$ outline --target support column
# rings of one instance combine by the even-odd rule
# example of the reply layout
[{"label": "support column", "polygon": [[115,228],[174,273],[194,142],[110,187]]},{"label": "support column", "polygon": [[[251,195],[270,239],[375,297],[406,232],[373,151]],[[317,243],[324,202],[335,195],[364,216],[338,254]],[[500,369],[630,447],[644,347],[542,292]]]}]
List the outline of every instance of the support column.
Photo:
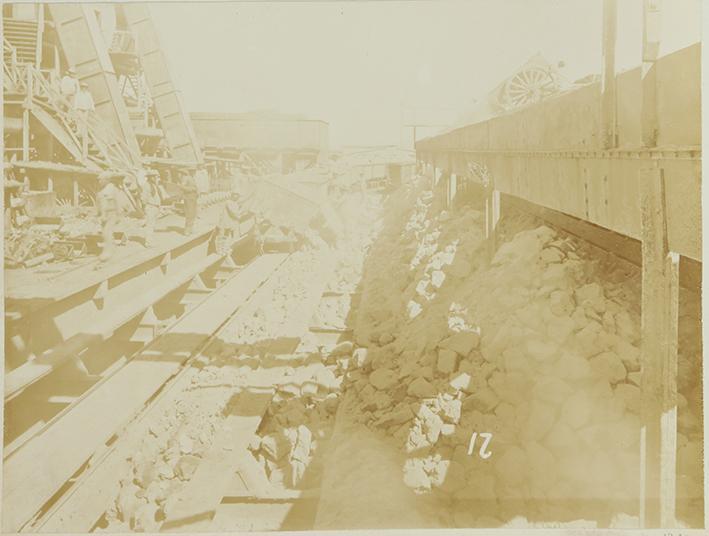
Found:
[{"label": "support column", "polygon": [[678,287],[679,255],[669,251],[668,245],[664,174],[662,168],[641,169],[639,176],[642,212],[642,308],[641,324],[642,346],[642,369],[641,388],[642,410],[641,453],[641,496],[640,513],[643,528],[675,528],[676,483],[677,389]]},{"label": "support column", "polygon": [[617,107],[615,64],[617,24],[617,7],[616,0],[604,0],[603,7],[603,63],[601,85],[601,142],[604,149],[611,149],[617,146]]},{"label": "support column", "polygon": [[456,198],[458,188],[457,187],[457,176],[455,173],[451,173],[449,179],[449,195],[448,204],[449,208],[453,208],[455,198]]},{"label": "support column", "polygon": [[656,147],[658,139],[657,98],[657,78],[655,64],[658,56],[660,40],[660,13],[659,0],[643,0],[643,33],[642,62],[641,72],[642,82],[641,126],[642,142],[645,147]]},{"label": "support column", "polygon": [[485,235],[487,254],[487,263],[491,263],[496,251],[496,239],[497,227],[500,217],[500,192],[495,189],[493,179],[488,174],[488,179],[484,183],[485,215]]}]

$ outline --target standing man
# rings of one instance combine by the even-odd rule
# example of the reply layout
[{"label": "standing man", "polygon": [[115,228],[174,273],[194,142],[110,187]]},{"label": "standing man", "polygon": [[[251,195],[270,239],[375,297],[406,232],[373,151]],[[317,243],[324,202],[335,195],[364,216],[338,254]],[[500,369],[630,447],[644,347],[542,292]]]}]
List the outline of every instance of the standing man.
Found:
[{"label": "standing man", "polygon": [[65,73],[60,82],[60,90],[61,94],[67,102],[67,106],[72,106],[75,96],[80,90],[80,85],[75,72],[70,66]]},{"label": "standing man", "polygon": [[195,180],[198,190],[199,195],[209,193],[209,176],[206,167],[204,163],[199,163],[197,169],[195,176]]},{"label": "standing man", "polygon": [[231,191],[230,197],[224,205],[218,224],[218,230],[217,243],[219,252],[226,254],[235,240],[240,238],[240,230],[241,208],[239,204],[240,194],[235,191]]},{"label": "standing man", "polygon": [[160,212],[160,208],[161,200],[158,187],[158,179],[159,175],[157,171],[151,170],[140,174],[139,181],[140,195],[145,215],[145,229],[144,246],[147,248],[152,247],[156,222]]},{"label": "standing man", "polygon": [[103,262],[107,261],[113,254],[115,247],[113,234],[118,218],[118,198],[117,200],[118,189],[114,181],[120,177],[115,172],[105,171],[98,176],[98,185],[99,189],[96,197],[98,213],[102,229],[103,247],[100,255],[99,260]]},{"label": "standing man", "polygon": [[85,159],[88,154],[88,120],[89,114],[95,110],[94,102],[91,94],[88,89],[88,84],[83,81],[80,85],[80,90],[75,94],[73,103],[74,109],[78,112],[80,119],[80,127],[82,142],[82,154]]},{"label": "standing man", "polygon": [[194,175],[188,170],[182,172],[180,187],[182,190],[184,207],[185,221],[185,225],[184,234],[187,236],[193,233],[194,222],[197,216],[198,190]]}]

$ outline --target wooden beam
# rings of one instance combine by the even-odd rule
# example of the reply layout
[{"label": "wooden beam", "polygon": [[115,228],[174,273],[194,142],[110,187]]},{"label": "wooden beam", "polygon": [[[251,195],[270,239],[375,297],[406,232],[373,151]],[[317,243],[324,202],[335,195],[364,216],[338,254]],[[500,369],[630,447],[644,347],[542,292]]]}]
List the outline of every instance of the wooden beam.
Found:
[{"label": "wooden beam", "polygon": [[616,79],[615,66],[617,23],[617,5],[616,0],[604,0],[603,9],[603,63],[601,85],[601,141],[604,149],[610,149],[617,146]]},{"label": "wooden beam", "polygon": [[642,142],[645,147],[657,147],[658,134],[657,93],[657,76],[655,65],[658,56],[660,39],[660,13],[659,0],[643,0],[643,33],[641,79],[641,134]]},{"label": "wooden beam", "polygon": [[671,528],[675,526],[677,399],[678,278],[679,255],[668,250],[664,171],[659,168],[645,168],[639,174],[642,209],[642,310],[641,323],[642,345],[642,371],[641,387],[643,428],[641,434],[641,519],[644,528]]}]

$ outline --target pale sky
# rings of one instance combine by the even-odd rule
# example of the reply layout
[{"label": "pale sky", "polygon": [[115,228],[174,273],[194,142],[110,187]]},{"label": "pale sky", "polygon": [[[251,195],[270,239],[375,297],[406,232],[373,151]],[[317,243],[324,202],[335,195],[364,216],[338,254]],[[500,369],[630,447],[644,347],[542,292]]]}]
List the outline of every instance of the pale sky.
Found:
[{"label": "pale sky", "polygon": [[[442,0],[397,2],[284,2],[164,3],[150,6],[174,77],[189,111],[239,112],[263,109],[302,114],[330,122],[331,144],[397,144],[408,135],[402,129],[402,107],[417,108],[422,116],[458,117],[538,51],[550,62],[565,61],[565,75],[572,80],[601,70],[601,0]],[[700,40],[700,0],[664,0],[661,53],[668,53]],[[619,0],[617,68],[626,69],[639,65],[642,37],[641,0]]]}]

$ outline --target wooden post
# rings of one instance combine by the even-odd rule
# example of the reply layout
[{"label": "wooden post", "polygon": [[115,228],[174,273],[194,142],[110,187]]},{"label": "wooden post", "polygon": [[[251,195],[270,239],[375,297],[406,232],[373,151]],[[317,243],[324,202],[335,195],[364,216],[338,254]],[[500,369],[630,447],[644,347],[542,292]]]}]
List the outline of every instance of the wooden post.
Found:
[{"label": "wooden post", "polygon": [[615,68],[617,13],[616,0],[604,0],[603,9],[603,63],[601,85],[601,141],[603,149],[611,149],[617,147],[616,108],[616,81]]},{"label": "wooden post", "polygon": [[454,203],[457,193],[457,175],[451,172],[449,179],[449,198],[448,202],[449,208],[453,208]]},{"label": "wooden post", "polygon": [[74,177],[72,182],[73,190],[73,205],[74,207],[78,207],[80,202],[80,192],[78,178]]},{"label": "wooden post", "polygon": [[485,214],[485,235],[487,254],[487,262],[491,263],[496,251],[496,235],[497,227],[500,217],[500,193],[495,189],[493,180],[490,176],[488,180],[484,182]]},{"label": "wooden post", "polygon": [[36,37],[35,56],[35,65],[37,69],[41,69],[42,59],[43,46],[44,20],[44,12],[45,8],[44,4],[38,4],[37,29]]},{"label": "wooden post", "polygon": [[660,39],[660,9],[658,0],[643,0],[643,37],[641,74],[642,80],[641,129],[643,146],[648,147],[656,147],[658,139],[657,98],[657,78],[655,64],[658,55]]},{"label": "wooden post", "polygon": [[22,141],[22,157],[24,161],[29,161],[30,156],[30,129],[29,125],[30,111],[32,107],[33,93],[33,80],[31,68],[28,66],[26,69],[26,75],[27,93],[23,107]]},{"label": "wooden post", "polygon": [[642,308],[641,324],[642,346],[642,370],[641,387],[643,427],[641,433],[641,498],[640,511],[643,528],[671,528],[675,527],[677,400],[678,275],[679,256],[669,251],[668,245],[664,174],[661,168],[649,168],[640,170],[639,178],[642,212]]}]

